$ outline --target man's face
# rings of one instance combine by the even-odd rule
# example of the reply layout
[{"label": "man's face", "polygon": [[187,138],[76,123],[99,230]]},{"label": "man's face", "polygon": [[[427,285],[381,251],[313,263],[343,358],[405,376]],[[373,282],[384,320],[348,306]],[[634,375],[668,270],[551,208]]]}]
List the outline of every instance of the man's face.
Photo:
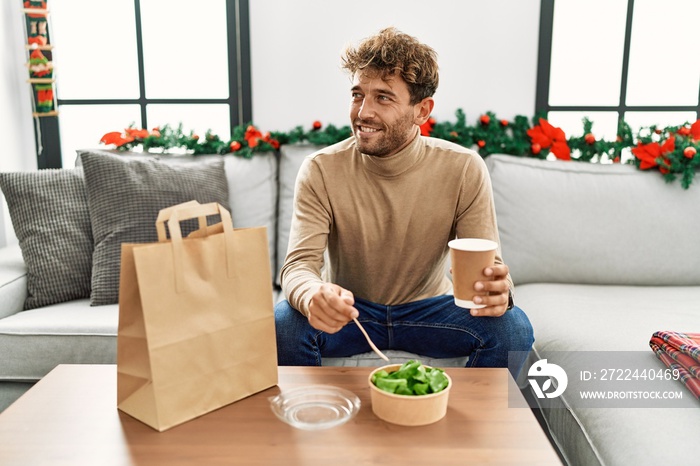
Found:
[{"label": "man's face", "polygon": [[415,136],[417,129],[416,125],[423,122],[420,108],[422,104],[411,105],[408,84],[399,76],[389,76],[384,79],[378,73],[370,74],[361,71],[354,74],[351,93],[350,115],[354,134],[358,148],[363,154],[382,157],[395,154],[409,144]]}]

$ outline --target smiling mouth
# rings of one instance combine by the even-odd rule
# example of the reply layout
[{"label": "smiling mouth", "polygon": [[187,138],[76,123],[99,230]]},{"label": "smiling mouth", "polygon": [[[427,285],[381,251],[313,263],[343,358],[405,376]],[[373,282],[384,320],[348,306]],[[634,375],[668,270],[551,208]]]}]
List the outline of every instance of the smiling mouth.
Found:
[{"label": "smiling mouth", "polygon": [[381,129],[373,128],[361,125],[358,125],[357,127],[360,132],[365,133],[373,133],[381,131],[379,130]]}]

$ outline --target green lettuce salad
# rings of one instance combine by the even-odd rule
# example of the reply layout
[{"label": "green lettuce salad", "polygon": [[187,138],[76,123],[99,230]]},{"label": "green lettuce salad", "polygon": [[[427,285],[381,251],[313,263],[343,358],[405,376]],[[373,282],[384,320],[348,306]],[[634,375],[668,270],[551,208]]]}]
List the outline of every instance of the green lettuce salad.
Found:
[{"label": "green lettuce salad", "polygon": [[387,392],[399,395],[423,395],[440,392],[446,388],[449,382],[447,377],[442,369],[436,368],[428,368],[418,361],[410,360],[405,363],[396,371],[389,373],[385,370],[377,371],[372,377],[372,383],[380,389]]}]

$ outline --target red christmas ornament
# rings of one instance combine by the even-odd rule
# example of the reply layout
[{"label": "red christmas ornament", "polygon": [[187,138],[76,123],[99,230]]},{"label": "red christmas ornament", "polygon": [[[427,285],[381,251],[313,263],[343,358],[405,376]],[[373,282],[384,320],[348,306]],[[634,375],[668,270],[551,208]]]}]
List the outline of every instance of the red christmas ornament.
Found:
[{"label": "red christmas ornament", "polygon": [[531,150],[533,154],[539,154],[541,151],[541,145],[537,143],[533,143],[531,146]]},{"label": "red christmas ornament", "polygon": [[593,134],[591,133],[587,133],[584,137],[585,142],[590,145],[594,144],[596,140]]},{"label": "red christmas ornament", "polygon": [[487,143],[483,140],[478,140],[477,143],[478,147],[483,148],[486,144]]},{"label": "red christmas ornament", "polygon": [[500,124],[505,127],[508,126],[509,122],[507,121],[509,120],[504,119],[500,120]]},{"label": "red christmas ornament", "polygon": [[240,150],[242,146],[240,142],[236,141],[232,141],[230,145],[230,148],[232,152],[234,152]]},{"label": "red christmas ornament", "polygon": [[679,128],[677,132],[679,135],[686,136],[690,134],[690,130],[691,129],[684,126],[680,128]]},{"label": "red christmas ornament", "polygon": [[322,123],[319,121],[317,120],[313,122],[312,126],[313,130],[320,130],[322,127]]},{"label": "red christmas ornament", "polygon": [[490,119],[489,115],[483,115],[480,117],[480,121],[482,125],[487,125],[490,123]]},{"label": "red christmas ornament", "polygon": [[696,155],[697,151],[694,146],[689,146],[684,149],[683,154],[686,158],[691,159]]}]

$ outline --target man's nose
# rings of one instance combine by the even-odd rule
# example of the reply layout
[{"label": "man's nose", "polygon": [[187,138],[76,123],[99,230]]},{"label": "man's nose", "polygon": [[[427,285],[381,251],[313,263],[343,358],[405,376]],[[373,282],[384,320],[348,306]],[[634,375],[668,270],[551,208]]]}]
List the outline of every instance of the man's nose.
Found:
[{"label": "man's nose", "polygon": [[365,98],[363,100],[358,113],[359,118],[364,119],[371,119],[375,114],[374,107],[369,99]]}]

